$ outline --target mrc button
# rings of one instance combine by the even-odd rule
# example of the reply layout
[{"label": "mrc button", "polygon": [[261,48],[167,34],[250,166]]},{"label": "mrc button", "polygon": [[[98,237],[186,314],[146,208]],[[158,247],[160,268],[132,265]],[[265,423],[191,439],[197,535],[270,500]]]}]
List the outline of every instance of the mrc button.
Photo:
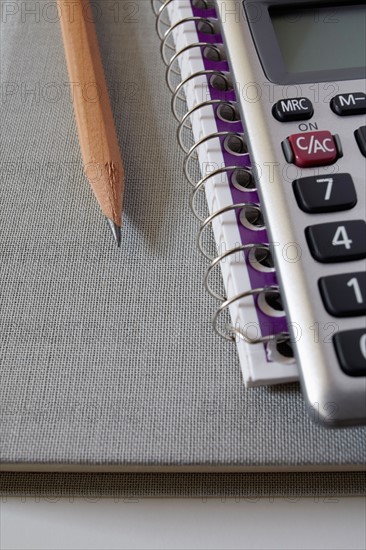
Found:
[{"label": "mrc button", "polygon": [[333,135],[328,131],[315,131],[296,134],[290,136],[282,142],[283,151],[287,161],[303,168],[325,165],[330,165],[336,162],[342,155],[342,151],[340,141],[338,135]]},{"label": "mrc button", "polygon": [[304,97],[299,98],[283,99],[279,101],[273,106],[272,111],[273,116],[280,122],[284,122],[304,120],[308,119],[312,117],[314,113],[313,106],[310,100]]},{"label": "mrc button", "polygon": [[336,95],[331,99],[330,106],[334,113],[340,116],[345,116],[365,114],[366,112],[366,94],[362,92],[356,93],[351,93]]}]

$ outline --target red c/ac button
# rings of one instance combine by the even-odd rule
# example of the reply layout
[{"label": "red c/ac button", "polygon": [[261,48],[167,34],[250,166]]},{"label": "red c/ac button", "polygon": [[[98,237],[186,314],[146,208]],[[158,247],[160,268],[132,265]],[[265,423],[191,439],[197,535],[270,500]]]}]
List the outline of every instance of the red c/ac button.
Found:
[{"label": "red c/ac button", "polygon": [[342,156],[342,151],[338,135],[333,136],[329,131],[317,131],[304,133],[294,134],[288,137],[282,144],[283,149],[287,162],[291,163],[304,168],[316,166],[333,164],[338,158]]}]

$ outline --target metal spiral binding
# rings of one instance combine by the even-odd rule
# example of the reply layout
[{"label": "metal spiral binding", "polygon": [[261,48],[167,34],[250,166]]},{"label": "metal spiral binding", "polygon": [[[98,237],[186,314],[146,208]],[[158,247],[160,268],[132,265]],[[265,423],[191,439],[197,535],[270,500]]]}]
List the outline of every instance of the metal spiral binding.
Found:
[{"label": "metal spiral binding", "polygon": [[[167,0],[161,3],[160,7],[156,8],[154,7],[156,3],[153,0],[152,3],[153,11],[157,17],[156,24],[156,30],[158,35],[161,40],[163,40],[166,34],[171,32],[175,26],[170,24],[170,21],[164,18],[167,9],[170,4],[175,1],[180,1],[178,0]],[[184,22],[195,21],[204,21],[211,26],[210,21],[203,17],[193,17],[186,18],[178,23],[180,24]],[[162,31],[162,26],[168,27],[168,30],[165,32]],[[212,31],[216,30],[213,26]],[[209,9],[208,7],[203,9]]]},{"label": "metal spiral binding", "polygon": [[[165,51],[168,47],[168,49],[174,50],[174,46],[168,43],[168,41],[173,32],[179,27],[186,24],[191,22],[204,21],[211,29],[213,35],[215,28],[214,24],[211,20],[196,16],[192,16],[183,19],[179,21],[170,27],[164,34],[161,46],[161,55],[163,60],[166,65],[170,64],[169,63],[165,56]],[[206,44],[211,45],[209,42]]]},{"label": "metal spiral binding", "polygon": [[216,311],[212,318],[212,324],[216,333],[225,339],[231,341],[235,341],[236,335],[243,339],[246,343],[251,344],[266,343],[274,340],[277,344],[280,343],[290,341],[290,336],[288,332],[282,332],[275,334],[271,334],[266,336],[262,336],[258,338],[250,338],[240,329],[231,325],[227,326],[229,334],[226,333],[219,329],[218,324],[219,316],[234,303],[245,298],[258,296],[263,293],[270,292],[279,292],[279,288],[278,285],[270,285],[246,291],[224,301]]},{"label": "metal spiral binding", "polygon": [[156,30],[159,37],[162,41],[164,34],[160,33],[161,25],[165,25],[166,27],[170,27],[170,23],[169,19],[164,21],[163,17],[165,13],[167,8],[172,2],[177,1],[175,0],[165,0],[161,5],[157,11],[156,16],[157,14],[156,25]]},{"label": "metal spiral binding", "polygon": [[[156,27],[158,35],[162,42],[161,47],[161,55],[167,67],[166,76],[166,82],[173,95],[171,105],[173,114],[179,123],[177,134],[178,143],[186,155],[184,163],[184,172],[187,179],[193,188],[190,198],[190,208],[201,224],[197,237],[197,245],[201,253],[211,262],[205,273],[204,280],[205,287],[209,294],[221,302],[211,320],[215,332],[228,341],[235,341],[238,336],[249,344],[263,344],[273,341],[277,344],[284,343],[291,343],[289,332],[281,332],[255,338],[251,338],[239,328],[230,325],[226,326],[228,333],[223,332],[218,326],[218,320],[222,313],[236,302],[250,297],[255,298],[268,292],[280,292],[278,285],[271,285],[249,290],[229,298],[214,291],[211,287],[209,280],[212,271],[225,259],[237,253],[253,252],[261,249],[265,254],[265,258],[271,257],[271,253],[268,243],[253,243],[241,245],[227,251],[216,257],[209,254],[204,248],[202,238],[205,230],[216,219],[223,214],[233,211],[238,211],[248,208],[256,210],[261,217],[261,210],[258,204],[250,202],[232,204],[218,210],[206,218],[199,214],[195,203],[197,195],[211,179],[218,175],[234,173],[238,171],[244,171],[253,179],[252,169],[236,164],[219,168],[195,182],[189,174],[188,166],[191,159],[197,156],[197,151],[200,146],[214,139],[226,138],[234,136],[242,141],[245,151],[243,155],[248,154],[244,135],[238,132],[218,131],[203,137],[189,148],[183,143],[182,133],[185,128],[193,128],[190,120],[192,115],[201,109],[210,106],[214,109],[222,105],[236,109],[236,102],[223,99],[211,99],[192,106],[183,116],[179,116],[177,107],[178,101],[184,102],[185,98],[182,94],[185,90],[186,85],[193,80],[202,77],[209,79],[215,76],[222,78],[228,91],[232,89],[230,74],[222,70],[208,69],[201,70],[187,76],[174,88],[172,81],[172,75],[178,76],[181,72],[174,68],[174,64],[186,53],[195,48],[203,49],[208,48],[217,53],[218,61],[222,61],[222,44],[216,44],[212,42],[196,42],[186,46],[168,58],[167,50],[175,50],[174,46],[168,42],[174,31],[182,25],[189,23],[205,22],[215,32],[215,26],[210,17],[196,16],[187,17],[172,24],[165,18],[168,6],[176,0],[151,0],[152,7],[156,17]],[[204,6],[199,9],[208,10],[211,6],[210,0],[197,0]],[[250,187],[250,191],[256,190]],[[166,28],[163,32],[162,27]]]},{"label": "metal spiral binding", "polygon": [[257,204],[244,202],[229,205],[218,210],[206,218],[206,219],[201,225],[199,231],[197,235],[197,246],[199,250],[207,260],[214,261],[215,257],[211,255],[204,249],[202,241],[203,235],[206,228],[216,219],[220,216],[224,214],[232,211],[241,210],[247,208],[251,208],[257,210],[259,214],[261,214],[261,210]]},{"label": "metal spiral binding", "polygon": [[231,85],[228,74],[222,71],[211,69],[202,70],[192,74],[187,77],[182,81],[178,85],[175,90],[172,99],[172,110],[175,117],[180,123],[181,121],[177,112],[177,100],[185,101],[185,98],[180,96],[180,92],[184,89],[185,85],[192,80],[204,76],[204,77],[211,76],[220,76],[224,80],[228,87],[228,90]]},{"label": "metal spiral binding", "polygon": [[237,170],[248,173],[252,178],[252,173],[251,169],[247,168],[237,165],[227,166],[215,170],[202,178],[195,186],[191,194],[190,201],[190,207],[192,212],[198,220],[202,223],[204,222],[206,218],[201,216],[198,212],[195,203],[196,197],[199,191],[203,189],[206,183],[212,178],[218,175],[225,173],[235,172]]},{"label": "metal spiral binding", "polygon": [[164,2],[164,0],[151,0],[151,6],[153,11],[156,17],[158,14],[158,12],[160,8]]},{"label": "metal spiral binding", "polygon": [[[159,11],[167,1],[168,0],[151,0],[151,3],[154,14],[157,16],[159,15]],[[199,3],[203,5],[199,7],[203,9],[207,10],[214,7],[214,0],[199,0],[198,4]]]},{"label": "metal spiral binding", "polygon": [[238,246],[225,252],[213,260],[207,269],[205,273],[204,280],[204,284],[205,288],[210,295],[218,300],[224,302],[229,298],[227,296],[221,295],[214,291],[211,286],[209,282],[210,276],[214,268],[218,265],[225,259],[235,254],[239,254],[242,252],[254,250],[262,250],[270,255],[270,251],[269,246],[265,244],[252,243]]},{"label": "metal spiral binding", "polygon": [[183,170],[186,177],[189,183],[194,187],[196,184],[192,179],[189,173],[189,163],[193,155],[201,145],[211,140],[222,137],[228,138],[231,137],[235,137],[239,138],[242,142],[246,149],[246,142],[242,133],[226,131],[218,131],[204,137],[194,144],[190,149],[186,155],[184,162]]},{"label": "metal spiral binding", "polygon": [[192,115],[199,110],[205,107],[210,106],[216,106],[225,105],[232,108],[235,103],[228,100],[214,99],[212,100],[208,100],[198,104],[193,107],[184,115],[179,124],[177,131],[177,136],[178,142],[182,150],[188,155],[189,150],[183,143],[182,137],[182,133],[184,128],[191,128],[190,119],[191,115]]},{"label": "metal spiral binding", "polygon": [[196,48],[205,49],[209,49],[217,53],[218,57],[221,58],[221,51],[218,45],[213,43],[207,42],[199,42],[190,44],[186,46],[172,56],[170,60],[165,59],[164,41],[162,44],[162,52],[161,54],[164,61],[167,66],[166,79],[167,84],[171,92],[174,93],[175,89],[171,83],[171,74],[178,75],[181,73],[179,71],[174,69],[174,63],[179,59],[181,55],[192,49]]}]

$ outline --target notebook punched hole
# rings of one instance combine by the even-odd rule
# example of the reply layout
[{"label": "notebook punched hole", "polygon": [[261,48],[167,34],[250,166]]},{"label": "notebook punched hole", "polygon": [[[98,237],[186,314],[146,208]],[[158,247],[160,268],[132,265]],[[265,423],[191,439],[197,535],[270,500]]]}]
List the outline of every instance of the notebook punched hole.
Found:
[{"label": "notebook punched hole", "polygon": [[211,77],[209,81],[211,87],[219,91],[229,91],[233,89],[233,86],[231,78],[229,73],[225,73],[221,74],[216,74],[212,76]]},{"label": "notebook punched hole", "polygon": [[236,104],[232,103],[225,103],[220,105],[219,105],[216,110],[216,114],[218,118],[225,122],[234,123],[240,121],[240,114]]},{"label": "notebook punched hole", "polygon": [[257,246],[259,247],[254,248],[249,252],[248,259],[250,264],[255,270],[263,272],[273,272],[275,271],[273,259],[272,255],[269,249],[265,249],[261,246]]},{"label": "notebook punched hole", "polygon": [[272,291],[264,293],[264,298],[266,302],[273,310],[278,311],[283,311],[282,301],[281,296],[279,292]]},{"label": "notebook punched hole", "polygon": [[276,349],[280,355],[286,358],[291,359],[289,358],[294,358],[294,354],[292,346],[290,340],[288,339],[289,340],[282,341],[276,343]]},{"label": "notebook punched hole", "polygon": [[240,222],[243,226],[251,230],[262,230],[265,226],[265,225],[262,213],[259,208],[249,206],[242,209],[239,216]]},{"label": "notebook punched hole", "polygon": [[252,173],[248,168],[242,168],[238,167],[238,168],[234,170],[231,176],[231,182],[234,187],[240,191],[256,191],[256,186],[255,181]]},{"label": "notebook punched hole", "polygon": [[218,21],[217,19],[209,18],[202,18],[202,20],[197,22],[197,30],[202,33],[205,34],[209,34],[211,35],[220,33]]},{"label": "notebook punched hole", "polygon": [[214,44],[210,46],[206,46],[203,50],[203,57],[208,60],[214,62],[226,61],[226,53],[224,47],[220,44]]},{"label": "notebook punched hole", "polygon": [[261,293],[258,297],[258,306],[262,312],[271,317],[283,317],[285,314],[280,293],[277,291],[267,291]]},{"label": "notebook punched hole", "polygon": [[224,143],[224,147],[227,152],[233,155],[239,156],[244,155],[248,153],[248,149],[247,144],[243,136],[235,135],[230,135],[225,138]]},{"label": "notebook punched hole", "polygon": [[211,9],[215,8],[215,1],[213,0],[193,0],[192,3],[195,8],[200,9]]},{"label": "notebook punched hole", "polygon": [[289,336],[285,339],[276,339],[269,342],[267,349],[271,360],[282,363],[287,364],[294,364],[294,354],[292,344]]}]

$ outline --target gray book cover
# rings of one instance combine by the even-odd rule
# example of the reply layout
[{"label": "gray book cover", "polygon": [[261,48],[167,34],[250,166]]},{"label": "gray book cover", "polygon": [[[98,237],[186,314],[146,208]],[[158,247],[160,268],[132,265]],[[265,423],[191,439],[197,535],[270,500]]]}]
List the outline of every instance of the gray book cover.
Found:
[{"label": "gray book cover", "polygon": [[366,462],[366,428],[327,430],[313,423],[307,414],[298,384],[246,390],[243,385],[235,346],[219,339],[212,330],[209,321],[215,305],[202,286],[205,263],[195,248],[197,225],[188,208],[189,189],[182,174],[183,157],[175,141],[176,124],[170,112],[170,101],[150,4],[147,0],[131,3],[104,1],[93,2],[101,51],[126,170],[126,183],[122,248],[117,250],[83,172],[71,100],[73,85],[68,79],[57,13],[45,2],[34,2],[34,13],[27,12],[25,3],[9,3],[3,13],[1,39],[2,99],[1,103],[0,264],[0,408],[0,462],[3,470],[186,472],[363,470]]}]

